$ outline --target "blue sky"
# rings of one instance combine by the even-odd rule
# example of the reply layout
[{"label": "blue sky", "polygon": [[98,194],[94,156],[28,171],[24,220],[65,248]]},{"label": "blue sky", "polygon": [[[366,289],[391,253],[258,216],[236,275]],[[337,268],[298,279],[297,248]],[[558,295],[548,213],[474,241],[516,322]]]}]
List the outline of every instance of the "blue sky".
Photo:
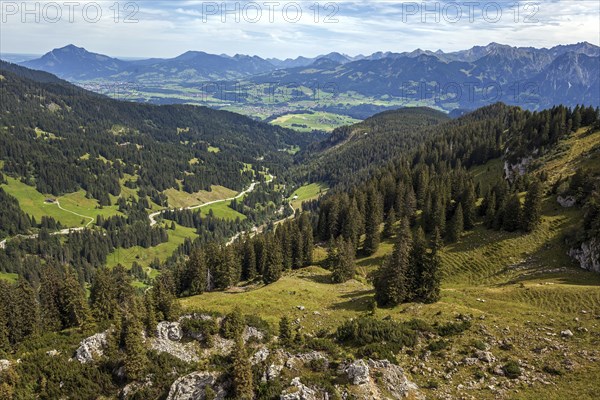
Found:
[{"label": "blue sky", "polygon": [[238,53],[283,58],[301,55],[312,56],[335,51],[352,55],[386,51],[400,52],[421,49],[452,51],[495,42],[519,46],[550,47],[555,45],[586,41],[600,45],[600,1],[548,0],[541,2],[520,1],[517,8],[511,6],[515,1],[435,1],[401,2],[393,0],[321,2],[315,7],[316,1],[227,1],[227,13],[220,3],[191,0],[179,1],[74,1],[79,5],[67,6],[67,0],[47,1],[14,1],[0,0],[0,51],[4,53],[29,53],[40,54],[71,43],[95,52],[121,57],[173,57],[191,49],[232,55]]}]

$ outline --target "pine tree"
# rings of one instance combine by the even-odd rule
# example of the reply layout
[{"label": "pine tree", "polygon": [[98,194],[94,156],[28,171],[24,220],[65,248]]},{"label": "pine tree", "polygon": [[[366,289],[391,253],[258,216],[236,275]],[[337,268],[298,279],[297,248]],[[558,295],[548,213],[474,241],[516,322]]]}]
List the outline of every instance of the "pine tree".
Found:
[{"label": "pine tree", "polygon": [[487,209],[485,215],[485,219],[484,221],[485,225],[488,229],[492,229],[494,226],[494,222],[496,218],[496,196],[494,192],[491,192],[489,199],[487,203]]},{"label": "pine tree", "polygon": [[407,273],[407,280],[408,294],[407,299],[411,301],[419,299],[421,290],[423,283],[423,272],[425,269],[428,261],[427,256],[427,248],[424,231],[419,226],[413,238],[409,267]]},{"label": "pine tree", "polygon": [[409,290],[408,291],[407,273],[409,266],[412,243],[410,228],[408,221],[404,219],[401,225],[393,252],[387,259],[379,270],[375,279],[375,298],[379,306],[395,306],[403,302],[407,299]]},{"label": "pine tree", "polygon": [[233,356],[232,376],[233,384],[233,393],[235,399],[244,400],[251,400],[254,398],[253,389],[253,378],[252,367],[250,362],[241,337],[238,337],[236,341],[232,356]]},{"label": "pine tree", "polygon": [[464,219],[462,205],[463,204],[459,203],[452,218],[448,227],[447,237],[449,242],[452,243],[457,242],[463,232],[464,228]]},{"label": "pine tree", "polygon": [[78,327],[82,327],[90,322],[91,317],[83,288],[77,278],[76,272],[71,268],[65,268],[60,300],[59,306],[63,328]]},{"label": "pine tree", "polygon": [[244,318],[239,308],[236,308],[224,318],[221,329],[221,334],[224,338],[229,339],[236,339],[241,338],[244,330],[245,326]]},{"label": "pine tree", "polygon": [[50,265],[46,265],[42,270],[40,278],[40,285],[38,295],[40,302],[40,314],[41,326],[44,331],[58,331],[62,329],[62,324],[60,310],[60,300],[62,285],[62,280],[56,268]]},{"label": "pine tree", "polygon": [[301,217],[300,216],[301,235],[303,238],[302,248],[303,260],[303,266],[308,266],[312,265],[313,261],[314,235],[309,213],[303,213]]},{"label": "pine tree", "polygon": [[530,185],[525,200],[522,217],[522,226],[523,230],[530,232],[534,230],[541,220],[542,202],[543,190],[542,185],[536,178]]},{"label": "pine tree", "polygon": [[382,215],[382,208],[380,196],[374,187],[370,187],[367,193],[366,207],[365,212],[365,240],[363,245],[363,249],[366,255],[372,255],[377,251],[380,241],[380,227]]},{"label": "pine tree", "polygon": [[266,252],[266,260],[263,275],[263,282],[266,284],[270,284],[275,282],[279,280],[281,276],[282,272],[283,262],[281,251],[281,246],[279,242],[275,236],[270,240],[269,240],[267,245]]},{"label": "pine tree", "polygon": [[292,330],[290,321],[287,316],[283,316],[280,320],[279,325],[279,340],[282,344],[287,345],[291,344],[292,338]]},{"label": "pine tree", "polygon": [[326,262],[332,273],[332,281],[335,283],[343,283],[353,278],[356,270],[355,257],[355,251],[353,245],[350,241],[346,241],[340,236],[335,242],[329,251],[330,253]]},{"label": "pine tree", "polygon": [[242,252],[241,280],[251,280],[255,279],[257,275],[256,256],[254,245],[251,239],[248,237],[244,240]]},{"label": "pine tree", "polygon": [[475,224],[476,212],[476,196],[475,191],[472,184],[469,184],[463,195],[463,197],[461,202],[463,210],[464,222],[464,229],[469,230],[473,228]]},{"label": "pine tree", "polygon": [[186,282],[189,286],[188,295],[191,296],[198,295],[204,293],[207,287],[207,278],[208,270],[204,254],[201,250],[195,249],[191,254],[186,264],[185,269]]},{"label": "pine tree", "polygon": [[35,335],[39,332],[39,322],[40,308],[36,298],[36,293],[32,286],[24,278],[20,277],[17,282],[13,290],[12,305],[13,314],[9,316],[9,334],[12,338],[11,342],[15,343],[19,342],[25,338],[30,336]]},{"label": "pine tree", "polygon": [[394,209],[392,206],[392,208],[389,212],[385,222],[383,231],[382,236],[385,238],[389,238],[393,236],[394,230],[394,226],[396,222],[396,214]]},{"label": "pine tree", "polygon": [[517,194],[513,194],[509,199],[506,204],[504,208],[503,218],[502,223],[502,228],[509,232],[513,232],[519,229],[522,225],[521,221],[522,217],[521,203],[519,198]]},{"label": "pine tree", "polygon": [[142,337],[143,326],[140,315],[138,300],[135,297],[128,306],[123,317],[122,328],[122,335],[124,342],[125,362],[124,360],[125,373],[128,380],[133,381],[142,379],[148,364],[148,360]]},{"label": "pine tree", "polygon": [[440,233],[437,229],[433,234],[431,245],[431,251],[426,257],[426,261],[423,268],[421,278],[421,284],[419,294],[420,301],[427,303],[433,303],[439,300],[440,296],[441,276],[440,278],[441,259],[438,252],[442,245],[442,241]]}]

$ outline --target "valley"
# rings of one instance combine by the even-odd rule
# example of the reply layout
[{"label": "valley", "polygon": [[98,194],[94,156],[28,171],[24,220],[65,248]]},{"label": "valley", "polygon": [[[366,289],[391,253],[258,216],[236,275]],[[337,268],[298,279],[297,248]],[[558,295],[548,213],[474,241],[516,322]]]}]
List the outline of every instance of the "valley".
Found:
[{"label": "valley", "polygon": [[[493,43],[460,51],[381,52],[353,57],[337,53],[287,60],[189,51],[173,58],[122,60],[70,45],[18,64],[0,63],[0,399],[314,400],[339,399],[596,399],[600,374],[600,96],[598,76],[599,46],[584,42],[547,48],[521,47]],[[505,93],[490,99],[484,88],[508,88],[532,82],[525,97]],[[472,83],[474,99],[449,94],[444,85]]]}]

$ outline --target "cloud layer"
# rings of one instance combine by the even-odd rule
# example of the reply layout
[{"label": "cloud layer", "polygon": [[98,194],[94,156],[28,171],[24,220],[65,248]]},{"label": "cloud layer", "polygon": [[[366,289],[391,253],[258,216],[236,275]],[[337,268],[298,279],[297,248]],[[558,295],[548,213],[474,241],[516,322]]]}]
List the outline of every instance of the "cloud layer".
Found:
[{"label": "cloud layer", "polygon": [[324,2],[308,1],[258,1],[220,2],[158,0],[150,1],[3,1],[0,10],[0,51],[4,53],[41,53],[71,43],[95,52],[124,57],[172,57],[191,49],[232,55],[238,53],[283,58],[301,55],[310,56],[336,51],[352,55],[372,53],[378,51],[409,51],[417,48],[450,51],[496,42],[520,46],[550,47],[555,45],[585,41],[600,45],[600,2],[593,0],[578,1],[558,0],[539,2],[520,1],[516,8],[513,1],[434,1],[402,2],[389,0]]}]

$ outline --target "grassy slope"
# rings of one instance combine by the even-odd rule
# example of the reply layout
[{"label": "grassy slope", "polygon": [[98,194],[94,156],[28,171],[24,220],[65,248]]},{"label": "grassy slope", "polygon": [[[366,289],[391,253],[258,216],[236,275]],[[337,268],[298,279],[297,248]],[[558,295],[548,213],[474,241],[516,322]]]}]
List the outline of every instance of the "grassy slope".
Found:
[{"label": "grassy slope", "polygon": [[313,114],[307,114],[297,113],[284,115],[272,121],[271,124],[303,132],[309,132],[313,130],[320,130],[330,132],[336,128],[341,126],[354,124],[361,121],[347,116],[323,112],[316,112]]},{"label": "grassy slope", "polygon": [[[290,196],[291,204],[294,209],[299,209],[303,202],[315,199],[321,195],[326,193],[329,188],[326,184],[322,183],[314,183],[307,185],[305,185],[299,188]],[[299,196],[296,200],[292,200],[295,196]]]},{"label": "grassy slope", "polygon": [[[473,350],[474,341],[486,341],[501,364],[509,359],[520,359],[528,364],[527,373],[552,383],[548,385],[538,382],[533,386],[507,383],[503,397],[523,399],[563,399],[576,394],[578,399],[597,399],[597,384],[600,380],[600,366],[590,355],[598,356],[600,328],[596,316],[600,314],[600,275],[579,269],[567,255],[563,234],[581,223],[581,211],[562,209],[551,196],[544,201],[542,225],[534,232],[526,235],[489,231],[480,226],[463,236],[458,243],[445,248],[442,252],[444,278],[441,301],[433,305],[407,304],[391,310],[378,310],[376,315],[402,319],[421,318],[431,322],[446,321],[459,313],[472,315],[475,321],[468,333],[454,340],[444,356],[418,360],[403,354],[405,366],[411,366],[422,362],[441,374],[435,378],[441,386],[438,390],[423,389],[433,398],[458,395],[456,385],[475,380],[474,374],[483,372],[486,377],[478,390],[462,390],[463,395],[492,399],[498,396],[488,389],[493,375],[480,365],[459,368],[448,383],[443,378],[449,358],[458,362]],[[237,289],[222,293],[212,293],[181,300],[185,309],[200,309],[226,312],[238,305],[246,313],[255,313],[273,323],[284,315],[299,319],[308,332],[324,328],[332,329],[345,319],[358,316],[367,311],[373,296],[372,288],[365,278],[366,274],[380,265],[384,256],[392,250],[391,242],[384,242],[376,254],[368,258],[358,260],[358,279],[341,285],[330,284],[327,271],[314,267],[289,273],[277,283],[267,286],[251,286],[241,292]],[[589,151],[600,143],[600,132],[585,137],[581,132],[560,144],[556,153],[546,156],[541,168],[552,174],[571,173],[576,165],[600,166],[600,151],[590,157]],[[477,178],[485,182],[497,175],[501,161],[497,161],[473,171]],[[411,376],[420,386],[425,386],[432,377],[418,373]],[[541,372],[548,366],[554,366],[563,373],[560,377]],[[501,350],[499,340],[510,340],[514,346],[512,350]],[[569,329],[576,334],[572,339],[561,339],[560,331]],[[497,380],[502,385],[510,381],[501,378]],[[572,370],[565,370],[568,363],[574,364]],[[298,305],[306,306],[306,311],[297,310]]]},{"label": "grassy slope", "polygon": [[[138,246],[127,249],[118,249],[109,255],[107,261],[107,266],[112,268],[120,263],[127,268],[130,268],[134,261],[146,268],[156,257],[161,261],[166,260],[177,248],[181,243],[182,245],[187,237],[192,239],[196,237],[195,229],[176,225],[176,231],[168,230],[169,241],[154,247],[146,249]],[[167,225],[170,226],[170,221]]]},{"label": "grassy slope", "polygon": [[204,203],[221,199],[233,197],[238,193],[235,191],[222,186],[212,186],[211,192],[203,190],[192,194],[182,191],[171,189],[166,190],[165,193],[168,197],[169,205],[176,208],[193,206]]},{"label": "grassy slope", "polygon": [[[37,191],[35,187],[29,186],[13,178],[5,177],[8,183],[2,186],[6,192],[18,199],[21,209],[32,216],[39,222],[43,216],[48,216],[52,217],[67,227],[74,227],[83,226],[87,224],[89,220],[60,209],[56,204],[45,203],[46,198],[56,198],[50,195],[45,195]],[[83,191],[74,192],[57,198],[63,208],[76,213],[94,218],[98,215],[109,216],[118,214],[116,206],[105,207],[101,209],[97,208],[99,203],[94,199],[87,199]]]}]

